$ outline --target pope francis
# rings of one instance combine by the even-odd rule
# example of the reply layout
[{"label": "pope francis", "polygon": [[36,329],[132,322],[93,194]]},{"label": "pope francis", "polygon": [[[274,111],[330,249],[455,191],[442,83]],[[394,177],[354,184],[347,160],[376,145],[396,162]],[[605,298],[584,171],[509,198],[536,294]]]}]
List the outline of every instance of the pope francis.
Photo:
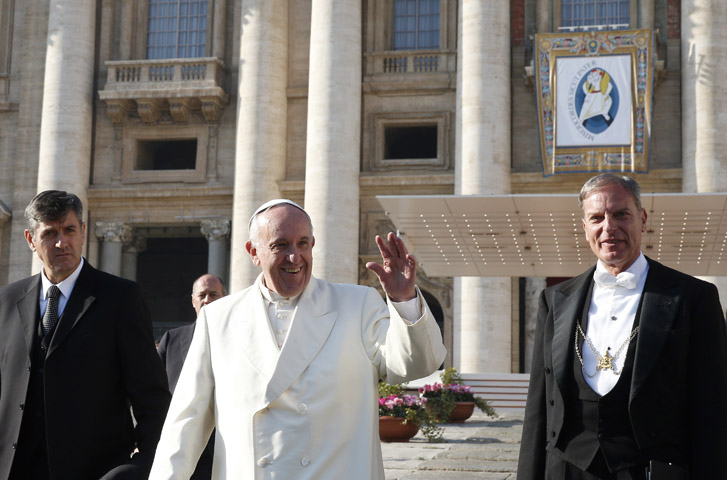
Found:
[{"label": "pope francis", "polygon": [[386,304],[374,288],[331,283],[312,277],[312,250],[315,244],[310,217],[300,206],[289,200],[277,199],[260,206],[250,220],[250,239],[245,245],[254,264],[263,270],[253,286],[205,306],[199,314],[194,336],[171,403],[151,471],[150,480],[189,478],[212,430],[216,427],[212,479],[384,480],[384,474],[378,432],[377,388],[379,378],[398,383],[429,375],[440,366],[446,354],[438,326],[415,283],[416,261],[398,237],[390,232],[386,241],[376,236],[384,265],[371,262],[366,266],[377,275],[387,296]]}]

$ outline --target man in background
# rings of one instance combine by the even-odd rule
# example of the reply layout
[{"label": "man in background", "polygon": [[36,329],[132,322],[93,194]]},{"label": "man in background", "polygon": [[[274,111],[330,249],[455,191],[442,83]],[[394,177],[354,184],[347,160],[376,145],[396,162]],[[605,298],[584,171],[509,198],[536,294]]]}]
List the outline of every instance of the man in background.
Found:
[{"label": "man in background", "polygon": [[[166,369],[170,392],[173,393],[180,375],[193,335],[196,323],[196,322],[167,331],[161,338],[158,348],[158,353]],[[226,295],[226,291],[222,280],[213,274],[204,274],[193,282],[192,299],[192,305],[198,317],[202,307]],[[207,480],[211,478],[214,443],[214,432],[201,455],[191,480]]]},{"label": "man in background", "polygon": [[27,244],[43,263],[41,272],[0,289],[0,461],[0,479],[23,480],[78,479],[145,479],[148,475],[170,398],[164,370],[155,351],[150,317],[137,284],[95,269],[81,256],[86,228],[81,200],[73,193],[52,190],[39,193],[25,209]]}]

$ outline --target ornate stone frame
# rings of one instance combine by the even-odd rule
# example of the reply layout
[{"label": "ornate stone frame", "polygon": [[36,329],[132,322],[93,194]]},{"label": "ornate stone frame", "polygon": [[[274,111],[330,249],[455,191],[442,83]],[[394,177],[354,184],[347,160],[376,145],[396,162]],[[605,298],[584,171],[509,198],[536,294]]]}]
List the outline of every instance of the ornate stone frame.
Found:
[{"label": "ornate stone frame", "polygon": [[[405,112],[403,113],[375,113],[371,115],[371,130],[375,147],[373,151],[373,158],[368,159],[369,170],[377,171],[417,167],[426,167],[430,169],[445,170],[449,167],[450,112],[431,112],[425,113]],[[392,126],[433,126],[437,126],[437,154],[436,158],[420,159],[384,159],[385,128]]]},{"label": "ornate stone frame", "polygon": [[[173,182],[183,182],[190,183],[206,181],[209,137],[209,128],[205,125],[189,125],[187,126],[157,126],[153,128],[145,127],[128,127],[124,129],[123,140],[122,183]],[[195,170],[135,170],[135,165],[139,140],[187,140],[196,138],[197,144]]]}]

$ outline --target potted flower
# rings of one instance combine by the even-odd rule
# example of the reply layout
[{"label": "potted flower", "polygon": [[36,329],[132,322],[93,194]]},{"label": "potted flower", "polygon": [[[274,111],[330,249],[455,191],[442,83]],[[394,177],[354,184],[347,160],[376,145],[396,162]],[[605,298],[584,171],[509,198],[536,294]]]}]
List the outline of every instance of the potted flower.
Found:
[{"label": "potted flower", "polygon": [[443,429],[435,425],[424,405],[427,400],[418,396],[406,394],[403,385],[391,385],[381,382],[379,386],[379,433],[381,441],[388,442],[408,442],[420,429],[429,442],[440,440]]},{"label": "potted flower", "polygon": [[460,376],[454,368],[448,368],[440,376],[443,383],[428,384],[418,390],[422,398],[426,400],[426,408],[434,419],[440,422],[455,423],[462,423],[472,415],[475,406],[489,416],[496,416],[495,411],[483,398],[475,396],[471,391],[470,386],[464,384]]}]

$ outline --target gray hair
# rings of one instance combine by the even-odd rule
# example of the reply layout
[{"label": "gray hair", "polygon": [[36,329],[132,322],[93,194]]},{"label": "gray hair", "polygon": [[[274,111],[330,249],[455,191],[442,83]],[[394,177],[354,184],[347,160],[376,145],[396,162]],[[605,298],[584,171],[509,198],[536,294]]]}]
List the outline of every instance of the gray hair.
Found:
[{"label": "gray hair", "polygon": [[309,215],[301,206],[294,202],[286,199],[275,199],[264,204],[254,212],[249,221],[249,240],[252,246],[256,248],[258,247],[260,231],[260,224],[259,217],[264,213],[274,208],[282,206],[289,205],[303,212],[308,222],[311,234],[312,237],[313,233],[313,228],[312,221]]},{"label": "gray hair", "polygon": [[627,176],[622,176],[611,173],[603,173],[589,179],[583,186],[579,194],[578,204],[583,216],[583,202],[595,191],[611,185],[618,185],[625,189],[632,197],[638,210],[641,211],[642,207],[640,196],[640,187],[637,181]]},{"label": "gray hair", "polygon": [[24,215],[27,221],[27,229],[32,237],[39,223],[49,223],[61,221],[70,212],[74,212],[80,224],[83,224],[83,205],[79,197],[72,193],[55,190],[46,190],[36,195],[31,201],[24,211]]}]

